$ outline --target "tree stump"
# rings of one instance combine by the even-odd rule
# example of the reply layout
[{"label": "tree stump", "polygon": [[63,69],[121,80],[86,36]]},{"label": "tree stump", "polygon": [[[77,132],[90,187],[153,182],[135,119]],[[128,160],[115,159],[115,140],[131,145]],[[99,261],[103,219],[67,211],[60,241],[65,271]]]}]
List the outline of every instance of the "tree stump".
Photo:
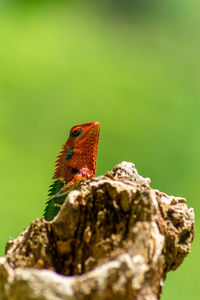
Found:
[{"label": "tree stump", "polygon": [[79,190],[70,191],[58,215],[50,222],[37,218],[17,239],[9,241],[6,248],[6,256],[0,259],[0,300],[59,300],[63,299],[92,300],[127,299],[148,300],[160,299],[163,284],[167,272],[176,269],[182,262],[185,256],[189,253],[194,234],[194,214],[192,208],[188,209],[184,198],[167,195],[150,187],[150,179],[141,177],[132,163],[123,162],[103,176],[83,181],[80,185]]}]

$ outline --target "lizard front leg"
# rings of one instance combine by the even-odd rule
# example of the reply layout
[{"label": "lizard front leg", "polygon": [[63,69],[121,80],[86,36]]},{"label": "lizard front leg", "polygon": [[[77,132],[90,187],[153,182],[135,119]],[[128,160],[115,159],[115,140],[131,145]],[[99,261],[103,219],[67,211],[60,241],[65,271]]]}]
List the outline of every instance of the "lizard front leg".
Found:
[{"label": "lizard front leg", "polygon": [[94,172],[88,168],[86,167],[84,167],[80,169],[80,170],[72,168],[71,172],[75,175],[74,176],[73,179],[66,184],[60,191],[59,193],[64,194],[62,193],[68,192],[74,189],[82,180],[87,179],[94,177]]}]

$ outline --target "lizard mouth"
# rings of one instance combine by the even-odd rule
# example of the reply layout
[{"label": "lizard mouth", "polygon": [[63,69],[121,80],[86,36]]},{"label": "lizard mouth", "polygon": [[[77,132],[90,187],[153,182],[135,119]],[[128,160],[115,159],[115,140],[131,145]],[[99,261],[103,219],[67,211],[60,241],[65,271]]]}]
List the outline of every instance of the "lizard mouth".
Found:
[{"label": "lizard mouth", "polygon": [[99,122],[95,122],[93,123],[94,129],[93,130],[93,134],[98,135],[100,131],[100,123]]},{"label": "lizard mouth", "polygon": [[[83,127],[85,125],[89,129],[85,131],[81,137],[80,135],[80,144],[81,142],[83,149],[85,146],[88,147],[88,145],[90,149],[95,148],[93,149],[97,148],[94,146],[98,144],[98,143],[100,132],[100,123],[98,122],[92,122],[84,124],[83,123]],[[91,149],[90,151],[92,151]]]},{"label": "lizard mouth", "polygon": [[96,122],[95,122],[93,127],[91,131],[90,138],[94,140],[93,141],[94,143],[98,141],[100,132],[100,123]]},{"label": "lizard mouth", "polygon": [[89,122],[91,123],[86,123],[81,126],[86,127],[90,128],[88,129],[90,130],[87,130],[85,135],[87,135],[88,132],[89,134],[88,136],[91,138],[95,138],[95,139],[99,137],[100,131],[100,123],[98,122]]}]

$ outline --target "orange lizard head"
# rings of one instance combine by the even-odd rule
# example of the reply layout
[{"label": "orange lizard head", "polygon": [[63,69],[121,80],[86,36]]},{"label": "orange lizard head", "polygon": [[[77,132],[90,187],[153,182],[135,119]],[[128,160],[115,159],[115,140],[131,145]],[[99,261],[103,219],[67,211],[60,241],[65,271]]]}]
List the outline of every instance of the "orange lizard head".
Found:
[{"label": "orange lizard head", "polygon": [[73,126],[70,131],[70,135],[67,141],[68,142],[69,140],[69,145],[73,147],[73,146],[77,147],[78,146],[80,147],[85,145],[87,143],[98,145],[98,142],[100,130],[100,123],[98,122],[88,122],[90,123],[86,123],[79,125]]}]

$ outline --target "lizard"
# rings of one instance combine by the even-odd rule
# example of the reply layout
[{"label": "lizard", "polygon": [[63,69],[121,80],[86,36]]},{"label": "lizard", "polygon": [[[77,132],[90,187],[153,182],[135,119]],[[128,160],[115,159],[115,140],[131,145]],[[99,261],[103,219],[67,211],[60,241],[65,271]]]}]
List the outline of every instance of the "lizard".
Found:
[{"label": "lizard", "polygon": [[95,176],[96,168],[96,162],[98,143],[100,131],[100,122],[90,122],[79,125],[73,126],[70,131],[69,136],[67,140],[63,145],[57,157],[54,174],[53,173],[52,183],[50,186],[48,194],[48,198],[46,203],[46,207],[44,211],[44,217],[47,221],[51,221],[55,217],[59,211],[68,193],[72,190],[76,188],[83,179],[91,178]]}]

